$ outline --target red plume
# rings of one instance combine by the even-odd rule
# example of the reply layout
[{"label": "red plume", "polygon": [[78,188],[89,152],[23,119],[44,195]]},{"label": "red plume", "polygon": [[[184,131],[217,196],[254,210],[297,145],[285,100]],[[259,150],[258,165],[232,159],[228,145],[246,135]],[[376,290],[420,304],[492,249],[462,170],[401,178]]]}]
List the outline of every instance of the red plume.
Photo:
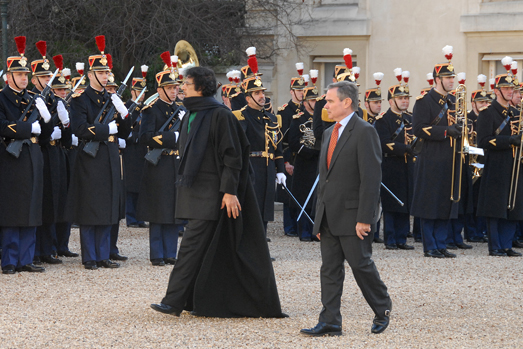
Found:
[{"label": "red plume", "polygon": [[39,41],[35,43],[38,50],[42,56],[43,57],[47,56],[46,55],[47,49],[47,45],[45,41]]},{"label": "red plume", "polygon": [[105,37],[104,35],[100,35],[95,37],[96,43],[100,52],[104,52],[105,50]]},{"label": "red plume", "polygon": [[169,68],[172,67],[171,57],[170,56],[170,52],[168,51],[164,51],[160,56],[164,62]]},{"label": "red plume", "polygon": [[24,36],[19,36],[14,38],[16,43],[17,49],[20,55],[22,55],[25,53],[26,45],[26,37]]},{"label": "red plume", "polygon": [[61,55],[55,55],[57,56],[53,56],[53,60],[56,67],[61,71],[63,70],[63,56]]},{"label": "red plume", "polygon": [[113,61],[111,53],[106,55],[107,59],[107,65],[112,71],[113,67]]},{"label": "red plume", "polygon": [[345,63],[348,69],[352,69],[353,68],[352,55],[348,54],[350,55],[345,55],[344,58]]},{"label": "red plume", "polygon": [[257,74],[258,70],[258,64],[256,56],[257,55],[253,55],[248,58],[247,62],[253,74]]}]

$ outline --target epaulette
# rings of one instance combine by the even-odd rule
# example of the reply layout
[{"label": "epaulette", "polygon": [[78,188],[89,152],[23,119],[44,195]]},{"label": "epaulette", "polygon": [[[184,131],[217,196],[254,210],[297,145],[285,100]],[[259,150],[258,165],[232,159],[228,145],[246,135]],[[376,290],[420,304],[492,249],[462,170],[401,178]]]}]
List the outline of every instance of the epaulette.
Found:
[{"label": "epaulette", "polygon": [[485,106],[481,108],[480,107],[479,112],[480,112],[487,109],[488,107],[489,106]]},{"label": "epaulette", "polygon": [[317,101],[323,100],[326,96],[326,94],[325,94],[321,96],[316,98],[316,102]]},{"label": "epaulette", "polygon": [[36,95],[36,93],[30,90],[27,90],[28,94]]},{"label": "epaulette", "polygon": [[75,92],[77,93],[75,93],[70,97],[75,98],[76,98],[82,95],[80,94],[82,93]]},{"label": "epaulette", "polygon": [[376,119],[374,120],[378,120],[382,118],[384,117],[382,116],[384,116],[386,112],[382,112],[374,118]]},{"label": "epaulette", "polygon": [[300,112],[298,113],[294,115],[293,114],[293,119],[299,119],[304,113],[302,112]]},{"label": "epaulette", "polygon": [[145,110],[152,107],[159,99],[159,98],[155,100],[149,104],[142,107],[141,111],[143,112]]},{"label": "epaulette", "polygon": [[328,112],[324,107],[322,110],[321,117],[322,121],[329,122],[333,122],[333,120],[328,117]]},{"label": "epaulette", "polygon": [[174,103],[178,106],[183,106],[183,102],[176,102]]},{"label": "epaulette", "polygon": [[288,105],[288,103],[285,104],[278,108],[278,111],[283,111]]},{"label": "epaulette", "polygon": [[232,112],[239,121],[241,121],[245,120],[245,118],[242,113],[242,112],[243,107],[242,109],[238,110],[236,110],[232,111]]},{"label": "epaulette", "polygon": [[280,114],[277,114],[276,116],[278,124],[281,129],[282,126],[282,118]]},{"label": "epaulette", "polygon": [[407,111],[405,111],[404,114],[411,116],[413,115],[411,112]]},{"label": "epaulette", "polygon": [[416,97],[416,100],[419,100],[423,98],[427,93],[420,95]]}]

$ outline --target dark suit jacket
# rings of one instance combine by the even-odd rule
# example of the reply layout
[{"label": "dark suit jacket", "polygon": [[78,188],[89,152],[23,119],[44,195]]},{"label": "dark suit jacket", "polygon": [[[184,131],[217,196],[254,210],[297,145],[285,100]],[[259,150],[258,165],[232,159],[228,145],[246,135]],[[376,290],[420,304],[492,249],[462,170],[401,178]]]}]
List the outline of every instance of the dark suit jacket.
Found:
[{"label": "dark suit jacket", "polygon": [[326,217],[332,234],[336,236],[356,235],[355,227],[357,222],[370,224],[374,224],[378,221],[381,174],[381,148],[378,135],[374,127],[360,118],[355,112],[346,126],[338,141],[331,160],[330,168],[327,170],[327,152],[333,128],[329,128],[324,132],[319,161],[319,172],[320,178],[319,182],[315,224],[313,234],[318,235],[322,220]]}]

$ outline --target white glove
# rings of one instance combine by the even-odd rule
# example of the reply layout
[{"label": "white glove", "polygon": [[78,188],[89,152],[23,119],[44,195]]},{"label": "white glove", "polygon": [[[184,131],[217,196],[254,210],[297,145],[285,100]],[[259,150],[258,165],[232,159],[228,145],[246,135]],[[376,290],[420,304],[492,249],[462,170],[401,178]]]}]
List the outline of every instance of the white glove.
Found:
[{"label": "white glove", "polygon": [[68,112],[64,105],[62,101],[58,101],[57,108],[57,110],[58,116],[60,120],[65,127],[68,127],[70,121]]},{"label": "white glove", "polygon": [[286,177],[284,173],[277,173],[276,176],[276,182],[277,184],[281,184],[285,186],[286,186]]},{"label": "white glove", "polygon": [[32,123],[31,133],[35,135],[40,135],[41,133],[41,127],[38,121],[36,121]]},{"label": "white glove", "polygon": [[72,145],[74,146],[78,146],[78,137],[73,134],[72,137]]},{"label": "white glove", "polygon": [[177,131],[174,132],[175,136],[175,142],[177,142],[179,137],[179,132]]},{"label": "white glove", "polygon": [[178,115],[179,120],[182,121],[184,116],[185,116],[186,112],[187,111],[183,110],[179,112]]},{"label": "white glove", "polygon": [[115,121],[114,120],[112,121],[108,124],[109,128],[109,134],[116,134],[118,131],[117,126]]},{"label": "white glove", "polygon": [[126,148],[126,141],[124,139],[120,138],[118,138],[119,148],[122,149]]},{"label": "white glove", "polygon": [[128,114],[128,110],[127,108],[122,101],[116,94],[112,94],[111,96],[112,102],[118,112],[122,117],[122,118],[126,118]]},{"label": "white glove", "polygon": [[40,98],[37,98],[35,104],[41,116],[44,120],[45,124],[46,123],[50,122],[51,116],[44,101]]},{"label": "white glove", "polygon": [[61,129],[57,126],[55,126],[51,135],[51,140],[56,140],[61,139],[62,135],[62,133]]}]

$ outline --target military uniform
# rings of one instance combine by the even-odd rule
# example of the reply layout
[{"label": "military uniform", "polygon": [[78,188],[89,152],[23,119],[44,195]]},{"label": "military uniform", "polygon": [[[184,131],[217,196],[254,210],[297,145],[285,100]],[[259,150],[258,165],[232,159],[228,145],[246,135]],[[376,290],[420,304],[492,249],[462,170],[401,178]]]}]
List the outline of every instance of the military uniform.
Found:
[{"label": "military uniform", "polygon": [[[150,149],[163,149],[161,157],[156,166],[146,161],[138,201],[138,217],[143,220],[149,221],[150,259],[153,265],[164,265],[177,256],[177,247],[179,232],[183,229],[183,225],[177,223],[175,219],[176,201],[176,175],[179,165],[179,159],[175,135],[174,131],[170,130],[174,124],[178,125],[179,116],[183,116],[186,111],[184,107],[179,107],[174,103],[170,104],[160,98],[155,102],[142,110],[142,122],[140,128],[140,143]],[[157,74],[158,87],[179,84],[170,77],[171,71],[167,70]],[[161,127],[176,113],[166,128],[160,132]]]},{"label": "military uniform", "polygon": [[[485,162],[479,193],[477,215],[486,217],[489,251],[489,255],[500,256],[514,256],[521,255],[511,249],[517,222],[523,219],[523,179],[520,175],[516,195],[516,201],[512,210],[507,209],[509,202],[509,197],[515,148],[511,144],[519,145],[514,142],[515,138],[522,139],[517,133],[518,121],[511,108],[503,106],[495,99],[488,108],[480,112],[477,123],[477,136],[479,147],[486,149]],[[496,88],[512,85],[512,80],[507,82],[508,74],[496,75]]]},{"label": "military uniform", "polygon": [[[451,138],[447,133],[449,126],[448,114],[455,111],[455,97],[449,94],[443,95],[433,89],[416,101],[413,112],[413,125],[414,135],[422,141],[422,148],[417,158],[412,207],[411,214],[416,217],[421,217],[424,251],[426,256],[440,258],[445,256],[442,251],[452,257],[446,250],[446,240],[448,233],[450,219],[457,218],[459,205],[450,200],[453,151],[451,144]],[[436,69],[442,76],[443,72],[448,76],[454,76],[453,67],[448,63],[436,65]],[[462,161],[458,155],[456,161]]]},{"label": "military uniform", "polygon": [[[381,200],[383,212],[385,245],[389,249],[412,249],[412,247],[406,244],[410,226],[410,213],[413,189],[414,157],[410,145],[410,138],[406,131],[412,123],[412,117],[407,111],[399,114],[390,109],[386,112],[381,114],[376,118],[375,127],[380,139],[383,155],[382,166],[382,182],[404,203],[403,207],[385,190],[381,189]],[[401,96],[409,96],[408,90],[406,91],[404,86],[396,85],[390,88],[393,92],[389,95],[389,99]],[[400,91],[400,86],[405,89]]]},{"label": "military uniform", "polygon": [[[303,206],[312,188],[317,177],[318,171],[319,151],[316,146],[313,131],[313,115],[308,112],[304,106],[303,106],[300,112],[294,115],[288,134],[289,144],[291,151],[295,154],[294,167],[294,172],[292,186],[292,191],[299,203]],[[298,235],[301,241],[309,241],[313,240],[312,229],[313,231],[313,223],[311,223],[304,213],[298,222]],[[316,87],[309,87],[304,90],[304,103],[310,99],[316,99],[318,96],[318,91]],[[314,199],[311,197],[305,207],[305,211],[314,221],[313,206]]]},{"label": "military uniform", "polygon": [[[43,158],[41,149],[38,143],[39,137],[48,138],[53,127],[41,120],[35,122],[40,124],[41,132],[38,136],[32,121],[25,120],[19,120],[24,111],[35,97],[34,94],[19,88],[20,92],[13,90],[18,86],[9,86],[0,91],[0,135],[3,140],[0,146],[0,188],[0,213],[0,225],[2,232],[2,255],[1,266],[4,274],[14,274],[16,269],[21,270],[43,272],[43,268],[36,267],[32,264],[35,250],[35,241],[36,227],[42,225],[43,177]],[[19,49],[20,56],[9,57],[7,61],[7,74],[14,72],[30,73],[25,56],[25,37],[17,37],[17,45]],[[7,152],[7,146],[16,140],[25,141],[18,158]],[[34,110],[37,114],[34,102],[26,115],[30,116]],[[23,45],[19,44],[23,40]]]},{"label": "military uniform", "polygon": [[[68,206],[72,220],[80,225],[80,233],[82,249],[82,261],[87,269],[96,269],[98,264],[105,267],[118,267],[118,263],[109,262],[110,246],[110,236],[111,226],[119,222],[122,183],[121,185],[121,167],[119,153],[118,138],[126,139],[130,131],[130,118],[123,119],[116,111],[112,120],[116,121],[118,128],[117,134],[110,134],[110,127],[99,120],[99,114],[105,103],[108,103],[107,111],[112,103],[110,94],[106,90],[98,91],[89,85],[83,93],[73,95],[71,103],[71,124],[74,132],[81,141],[75,162],[68,199]],[[109,70],[106,57],[101,48],[102,55],[91,56],[89,60],[92,72]],[[94,158],[83,150],[85,145],[91,141],[99,141],[99,150]]]}]

